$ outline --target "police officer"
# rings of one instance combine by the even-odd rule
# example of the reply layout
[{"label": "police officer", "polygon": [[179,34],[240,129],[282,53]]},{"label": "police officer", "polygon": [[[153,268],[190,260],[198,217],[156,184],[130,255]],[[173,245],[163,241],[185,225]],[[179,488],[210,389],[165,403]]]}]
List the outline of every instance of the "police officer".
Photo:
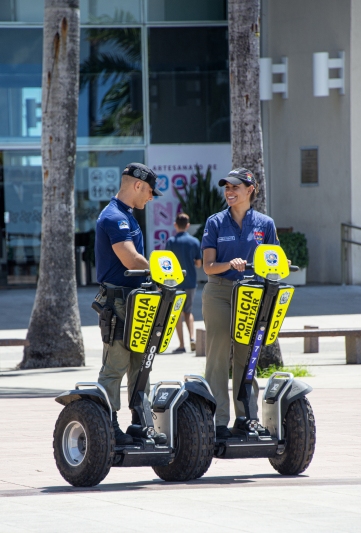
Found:
[{"label": "police officer", "polygon": [[[244,168],[238,168],[231,171],[226,178],[219,180],[219,186],[225,186],[224,194],[228,205],[227,209],[211,216],[207,220],[202,241],[204,271],[208,276],[208,282],[204,288],[202,296],[202,309],[206,330],[206,351],[207,355],[205,376],[217,401],[216,420],[216,438],[225,439],[233,436],[227,426],[230,419],[230,407],[228,391],[230,349],[231,297],[232,288],[235,281],[243,278],[246,262],[252,262],[255,249],[260,244],[279,244],[274,222],[271,218],[254,210],[251,205],[258,192],[258,186],[252,172]],[[236,417],[245,416],[243,403],[236,399],[247,358],[249,347],[235,343],[233,358],[233,395]],[[254,392],[257,402],[258,392],[258,383],[254,380]]]},{"label": "police officer", "polygon": [[[163,196],[156,186],[157,175],[150,169],[141,163],[130,163],[123,171],[120,189],[117,194],[103,210],[98,218],[96,228],[95,253],[97,280],[101,285],[97,300],[102,305],[111,306],[117,317],[117,320],[112,342],[103,342],[103,362],[99,375],[98,381],[106,389],[112,408],[113,427],[115,431],[116,445],[124,445],[131,444],[133,440],[131,436],[121,431],[117,418],[117,412],[120,408],[120,388],[123,376],[127,373],[128,381],[128,396],[130,400],[142,359],[143,355],[129,352],[125,347],[123,341],[123,332],[126,298],[130,291],[139,286],[146,279],[141,277],[125,277],[124,272],[129,269],[149,269],[149,264],[144,255],[143,235],[137,221],[133,215],[133,208],[144,209],[147,202],[152,200],[154,196]],[[164,435],[160,434],[155,437],[156,444],[162,443]],[[137,416],[133,411],[133,423],[138,423]],[[145,392],[149,394],[149,379]]]}]

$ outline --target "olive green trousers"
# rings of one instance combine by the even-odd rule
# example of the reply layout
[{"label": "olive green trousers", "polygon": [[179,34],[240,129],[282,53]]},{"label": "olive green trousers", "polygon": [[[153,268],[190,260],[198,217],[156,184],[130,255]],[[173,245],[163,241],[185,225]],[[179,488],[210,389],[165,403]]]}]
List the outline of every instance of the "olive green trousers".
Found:
[{"label": "olive green trousers", "polygon": [[[206,366],[205,377],[217,402],[216,417],[216,426],[228,425],[230,418],[230,401],[228,392],[231,342],[230,330],[231,320],[231,302],[232,284],[227,280],[211,276],[217,283],[209,282],[205,284],[202,295],[202,309],[206,332]],[[233,399],[236,417],[245,415],[243,402],[237,400],[241,380],[248,355],[249,347],[234,342],[232,366],[232,377]],[[257,418],[257,402],[259,391],[257,380],[254,379],[250,404],[251,418]]]},{"label": "olive green trousers", "polygon": [[[128,387],[128,401],[130,401],[134,387],[143,358],[143,354],[139,354],[130,352],[126,349],[122,340],[114,340],[112,346],[108,344],[103,344],[103,363],[99,375],[98,381],[106,390],[113,411],[118,411],[121,405],[120,394],[120,389],[123,377],[127,373]],[[124,299],[116,298],[113,307],[116,314],[120,319],[124,321],[126,308]],[[148,377],[147,385],[145,391],[148,396],[150,387]],[[98,302],[103,306],[106,301],[106,296]]]}]

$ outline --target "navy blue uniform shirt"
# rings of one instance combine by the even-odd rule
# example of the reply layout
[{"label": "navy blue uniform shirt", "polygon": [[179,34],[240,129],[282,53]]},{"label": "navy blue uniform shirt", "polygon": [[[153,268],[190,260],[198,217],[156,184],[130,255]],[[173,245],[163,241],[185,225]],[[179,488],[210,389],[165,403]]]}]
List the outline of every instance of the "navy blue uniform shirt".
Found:
[{"label": "navy blue uniform shirt", "polygon": [[142,277],[125,277],[124,272],[128,269],[121,262],[113,250],[112,245],[121,242],[128,241],[132,241],[138,253],[144,256],[144,249],[143,236],[137,220],[133,216],[133,209],[125,204],[113,196],[110,202],[103,210],[98,217],[96,228],[95,249],[95,258],[97,274],[97,280],[99,283],[106,282],[114,285],[138,288],[146,279]]},{"label": "navy blue uniform shirt", "polygon": [[[258,212],[251,208],[246,212],[242,222],[242,230],[232,217],[229,206],[227,209],[211,216],[207,220],[202,240],[202,249],[211,248],[216,249],[216,262],[227,262],[235,258],[241,258],[250,263],[252,262],[255,249],[260,244],[279,244],[274,222],[272,218]],[[244,274],[230,269],[226,271],[216,275],[234,281],[243,278]],[[252,272],[245,270],[245,274],[250,276]]]},{"label": "navy blue uniform shirt", "polygon": [[189,289],[196,288],[197,282],[196,269],[194,261],[201,259],[201,254],[200,243],[198,239],[183,231],[168,239],[166,243],[166,249],[172,251],[178,259],[181,265],[182,269],[185,269],[187,273],[184,282],[178,286],[183,289]]}]

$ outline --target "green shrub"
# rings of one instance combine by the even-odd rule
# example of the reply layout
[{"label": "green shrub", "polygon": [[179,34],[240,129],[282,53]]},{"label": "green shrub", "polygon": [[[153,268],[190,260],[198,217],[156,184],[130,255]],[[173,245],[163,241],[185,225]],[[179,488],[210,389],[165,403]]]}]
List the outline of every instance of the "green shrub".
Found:
[{"label": "green shrub", "polygon": [[205,223],[208,217],[216,213],[225,209],[227,205],[222,191],[217,187],[211,184],[211,171],[209,165],[205,174],[201,173],[200,169],[197,165],[195,176],[198,182],[194,185],[186,184],[180,193],[175,187],[174,190],[180,202],[184,213],[189,215],[191,224],[202,224],[195,235],[198,239],[202,239]]},{"label": "green shrub", "polygon": [[[312,377],[312,375],[307,368],[299,365],[284,367],[273,364],[268,367],[264,369],[257,365],[257,378],[269,378],[273,373],[278,372],[288,372],[292,373],[296,377]],[[233,371],[232,365],[229,370],[229,379],[232,379]]]},{"label": "green shrub", "polygon": [[296,377],[309,377],[313,375],[307,370],[307,368],[299,365],[287,367],[284,367],[275,365],[271,365],[265,369],[261,369],[258,365],[257,368],[257,378],[268,378],[275,372],[288,372],[292,373]]},{"label": "green shrub", "polygon": [[286,254],[287,258],[291,260],[291,264],[303,268],[307,267],[309,262],[309,258],[306,238],[304,234],[297,232],[291,233],[281,233],[279,236],[280,244]]}]

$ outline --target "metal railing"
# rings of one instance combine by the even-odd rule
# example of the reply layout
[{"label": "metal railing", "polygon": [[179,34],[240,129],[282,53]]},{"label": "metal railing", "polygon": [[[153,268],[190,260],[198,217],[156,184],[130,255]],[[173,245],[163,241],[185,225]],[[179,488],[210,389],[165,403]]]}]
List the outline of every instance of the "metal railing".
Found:
[{"label": "metal railing", "polygon": [[351,230],[361,230],[361,227],[350,224],[345,223],[341,223],[341,265],[342,281],[342,285],[347,284],[348,280],[348,266],[349,262],[348,258],[349,252],[349,245],[353,244],[361,246],[361,242],[355,241],[350,237]]}]

